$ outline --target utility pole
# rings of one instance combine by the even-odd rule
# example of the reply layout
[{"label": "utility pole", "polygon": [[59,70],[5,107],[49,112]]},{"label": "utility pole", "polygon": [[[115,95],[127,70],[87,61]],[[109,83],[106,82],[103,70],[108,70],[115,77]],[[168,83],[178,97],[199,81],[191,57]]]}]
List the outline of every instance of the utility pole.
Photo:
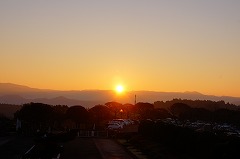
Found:
[{"label": "utility pole", "polygon": [[136,93],[135,96],[135,103],[134,103],[136,106]]}]

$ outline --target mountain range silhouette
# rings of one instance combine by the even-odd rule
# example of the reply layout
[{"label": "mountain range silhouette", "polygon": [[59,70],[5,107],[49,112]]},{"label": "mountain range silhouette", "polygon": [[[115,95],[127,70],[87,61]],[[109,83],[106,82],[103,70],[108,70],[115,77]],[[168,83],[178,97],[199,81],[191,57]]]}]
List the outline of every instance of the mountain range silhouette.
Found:
[{"label": "mountain range silhouette", "polygon": [[73,90],[67,91],[44,89],[33,88],[26,86],[9,83],[0,83],[0,103],[17,104],[17,105],[32,102],[36,102],[54,105],[66,105],[70,106],[77,105],[81,105],[88,108],[92,107],[98,104],[103,104],[110,101],[115,101],[123,103],[134,103],[134,96],[137,95],[137,102],[147,102],[152,103],[156,101],[164,101],[171,100],[175,98],[187,99],[196,100],[207,100],[218,101],[222,100],[233,104],[240,105],[240,97],[221,96],[205,95],[198,92],[167,92],[145,91],[136,91],[126,92],[122,95],[118,95],[112,90]]}]

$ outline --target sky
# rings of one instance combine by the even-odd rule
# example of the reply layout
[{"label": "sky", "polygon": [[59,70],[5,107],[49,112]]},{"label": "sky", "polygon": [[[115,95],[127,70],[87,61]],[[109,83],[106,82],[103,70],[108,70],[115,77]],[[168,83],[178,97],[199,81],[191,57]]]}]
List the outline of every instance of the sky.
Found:
[{"label": "sky", "polygon": [[87,89],[112,90],[117,84],[121,84],[129,91],[145,90],[154,91],[175,92],[196,91],[201,93],[221,96],[224,95],[240,97],[240,19],[240,0],[234,0],[147,0],[50,0],[33,1],[29,0],[0,0],[0,82],[21,84],[36,88],[44,88],[62,90],[83,90]]}]

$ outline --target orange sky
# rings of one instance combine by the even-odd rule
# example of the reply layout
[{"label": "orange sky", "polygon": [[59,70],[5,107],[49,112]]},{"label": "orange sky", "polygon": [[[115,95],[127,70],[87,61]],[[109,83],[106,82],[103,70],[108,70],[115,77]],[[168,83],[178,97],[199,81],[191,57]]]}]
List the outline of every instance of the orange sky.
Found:
[{"label": "orange sky", "polygon": [[239,84],[240,78],[240,44],[240,1],[204,0],[200,2],[183,0],[183,1],[130,1],[125,0],[119,1],[104,0],[100,2],[96,0],[86,1],[24,1],[16,1],[0,1],[0,8],[1,33],[0,40],[0,82],[7,82],[25,85],[32,87],[62,90],[103,89],[114,89],[116,85],[120,83],[125,86],[126,90],[146,90],[176,92],[197,91],[206,94],[219,95],[240,96]]}]

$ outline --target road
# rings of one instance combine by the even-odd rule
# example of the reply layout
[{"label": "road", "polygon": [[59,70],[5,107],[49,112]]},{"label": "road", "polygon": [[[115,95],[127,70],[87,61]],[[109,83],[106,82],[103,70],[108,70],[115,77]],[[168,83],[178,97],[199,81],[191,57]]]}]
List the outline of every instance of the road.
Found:
[{"label": "road", "polygon": [[4,139],[2,137],[2,141],[0,147],[0,159],[19,159],[28,149],[34,145],[34,142],[32,137],[15,136],[17,137],[12,137]]},{"label": "road", "polygon": [[110,139],[106,139],[88,138],[77,138],[73,140],[68,142],[64,144],[64,150],[61,156],[61,159],[77,159],[81,158],[88,159],[132,159],[132,157],[126,152],[122,146],[118,144],[114,141]]}]

